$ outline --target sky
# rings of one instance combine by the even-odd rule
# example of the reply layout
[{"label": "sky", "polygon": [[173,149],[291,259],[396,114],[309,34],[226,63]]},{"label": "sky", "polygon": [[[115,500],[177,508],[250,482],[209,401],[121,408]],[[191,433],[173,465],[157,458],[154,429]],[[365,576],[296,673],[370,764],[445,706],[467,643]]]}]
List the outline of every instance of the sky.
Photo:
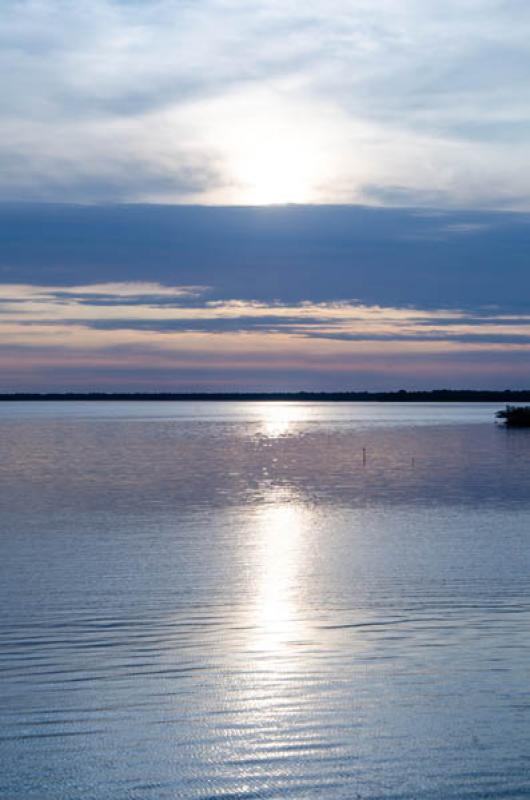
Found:
[{"label": "sky", "polygon": [[3,0],[0,10],[0,66],[4,77],[0,101],[0,390],[335,390],[422,388],[527,388],[530,350],[529,260],[530,246],[530,4],[524,0],[244,0]]}]

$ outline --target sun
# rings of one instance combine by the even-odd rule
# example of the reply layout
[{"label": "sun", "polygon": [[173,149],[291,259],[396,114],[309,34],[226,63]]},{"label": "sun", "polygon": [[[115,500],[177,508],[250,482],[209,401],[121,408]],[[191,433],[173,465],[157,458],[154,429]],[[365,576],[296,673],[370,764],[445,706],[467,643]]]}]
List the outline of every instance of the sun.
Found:
[{"label": "sun", "polygon": [[338,171],[342,138],[337,135],[344,127],[337,118],[336,110],[324,104],[295,97],[288,85],[275,88],[249,88],[211,101],[199,111],[194,110],[195,130],[203,130],[202,146],[212,153],[212,161],[216,166],[219,181],[207,191],[207,202],[225,205],[281,205],[291,203],[303,204],[325,202]]},{"label": "sun", "polygon": [[233,160],[233,174],[241,202],[252,205],[263,205],[311,202],[314,198],[315,184],[318,178],[319,159],[308,144],[281,131],[260,132],[254,141],[241,144],[240,152],[236,154]]},{"label": "sun", "polygon": [[241,97],[231,105],[232,114],[229,124],[225,121],[219,141],[223,154],[224,167],[230,183],[230,202],[252,205],[262,205],[317,202],[320,189],[328,174],[330,157],[329,138],[325,134],[321,117],[311,108],[288,103],[286,99],[267,92],[259,92],[252,96]]}]

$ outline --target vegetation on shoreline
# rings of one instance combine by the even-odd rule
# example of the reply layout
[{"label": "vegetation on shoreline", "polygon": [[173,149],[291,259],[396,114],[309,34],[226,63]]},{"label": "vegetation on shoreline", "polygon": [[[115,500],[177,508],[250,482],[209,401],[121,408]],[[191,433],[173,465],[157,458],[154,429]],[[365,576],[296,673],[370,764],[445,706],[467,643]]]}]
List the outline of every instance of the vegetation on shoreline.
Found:
[{"label": "vegetation on shoreline", "polygon": [[498,411],[496,417],[505,421],[505,424],[509,427],[530,427],[530,406],[518,407],[507,405],[505,410]]}]

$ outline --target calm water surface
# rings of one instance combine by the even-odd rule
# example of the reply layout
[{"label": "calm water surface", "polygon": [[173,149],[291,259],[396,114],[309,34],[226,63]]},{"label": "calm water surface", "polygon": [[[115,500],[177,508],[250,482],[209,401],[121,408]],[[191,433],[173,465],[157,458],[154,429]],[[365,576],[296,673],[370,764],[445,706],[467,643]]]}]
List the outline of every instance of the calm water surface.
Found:
[{"label": "calm water surface", "polygon": [[4,800],[201,800],[403,798],[529,798],[530,792],[530,434],[496,427],[491,405],[235,403],[3,403],[0,407],[0,501],[2,512],[0,576],[0,797]]}]

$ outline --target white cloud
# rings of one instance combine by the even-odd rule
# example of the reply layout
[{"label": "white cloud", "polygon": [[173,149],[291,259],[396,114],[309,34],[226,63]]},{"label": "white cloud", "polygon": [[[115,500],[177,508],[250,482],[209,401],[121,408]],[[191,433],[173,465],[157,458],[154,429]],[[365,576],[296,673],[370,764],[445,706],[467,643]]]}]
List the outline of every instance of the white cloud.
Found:
[{"label": "white cloud", "polygon": [[[1,199],[98,201],[147,200],[230,203],[284,200],[323,202],[430,203],[449,205],[530,207],[530,163],[526,155],[530,129],[529,53],[530,6],[518,0],[377,0],[309,0],[303,4],[292,0],[200,0],[196,2],[95,0],[72,3],[62,0],[5,0],[0,11],[0,68],[3,74],[0,164],[3,176]],[[247,162],[264,163],[267,169],[252,171]]]},{"label": "white cloud", "polygon": [[[173,287],[154,283],[120,282],[71,286],[40,286],[21,284],[0,284],[0,328],[4,342],[44,344],[51,336],[66,347],[75,346],[76,339],[69,334],[85,330],[85,336],[105,347],[112,347],[125,336],[128,342],[133,331],[141,342],[160,342],[159,334],[177,334],[182,342],[188,334],[191,341],[198,332],[211,336],[212,351],[222,347],[223,335],[228,331],[257,336],[266,344],[272,335],[281,334],[294,341],[301,338],[326,339],[331,341],[377,343],[384,339],[383,350],[407,342],[438,344],[451,350],[456,346],[465,349],[469,346],[530,346],[530,317],[524,314],[510,315],[488,309],[471,313],[459,310],[384,307],[351,301],[324,302],[268,303],[249,300],[205,300],[205,287]],[[42,336],[43,325],[47,336]]]}]

